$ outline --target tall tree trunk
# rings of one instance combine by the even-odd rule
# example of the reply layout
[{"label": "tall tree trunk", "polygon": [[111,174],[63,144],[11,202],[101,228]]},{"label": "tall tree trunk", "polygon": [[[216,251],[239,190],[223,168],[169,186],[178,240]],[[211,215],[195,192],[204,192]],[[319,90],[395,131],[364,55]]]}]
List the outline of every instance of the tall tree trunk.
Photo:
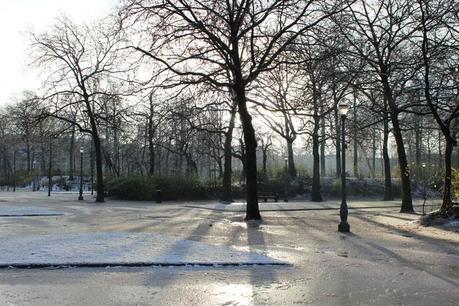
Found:
[{"label": "tall tree trunk", "polygon": [[325,119],[323,116],[321,119],[321,132],[320,151],[320,172],[322,177],[325,177],[326,175],[326,171],[325,164],[326,166],[325,153],[325,147],[326,143],[325,138],[326,140],[325,129]]},{"label": "tall tree trunk", "polygon": [[225,134],[224,151],[224,162],[223,183],[223,191],[222,200],[225,201],[232,202],[232,149],[233,131],[234,131],[237,108],[236,100],[233,100],[232,108],[231,111],[231,115],[229,124],[228,129]]},{"label": "tall tree trunk", "polygon": [[73,181],[74,179],[74,153],[75,147],[74,149],[75,141],[75,125],[72,126],[70,142],[69,155],[69,180]]},{"label": "tall tree trunk", "polygon": [[389,201],[394,200],[392,185],[391,174],[391,168],[390,159],[388,151],[389,131],[389,124],[388,119],[386,114],[385,113],[383,124],[384,124],[383,133],[383,152],[384,174],[385,187],[384,192],[384,201]]},{"label": "tall tree trunk", "polygon": [[43,176],[46,172],[46,156],[45,141],[44,132],[42,127],[42,123],[41,120],[39,124],[40,148],[40,171]]},{"label": "tall tree trunk", "polygon": [[27,172],[30,173],[32,169],[32,164],[31,147],[30,142],[28,138],[26,140],[26,149],[27,167]]},{"label": "tall tree trunk", "polygon": [[98,132],[97,124],[94,117],[93,110],[89,101],[89,97],[85,94],[85,100],[86,108],[90,123],[91,128],[91,132],[94,145],[95,157],[96,167],[97,189],[96,202],[104,202],[104,198],[105,194],[104,189],[103,168],[102,161],[102,151],[101,144]]},{"label": "tall tree trunk", "polygon": [[385,97],[390,110],[390,117],[392,124],[392,131],[396,142],[401,181],[402,193],[401,213],[413,213],[414,211],[411,192],[410,169],[409,169],[400,124],[398,117],[398,108],[395,102],[389,82],[386,68],[382,63],[381,75]]},{"label": "tall tree trunk", "polygon": [[294,140],[292,139],[287,139],[287,149],[288,167],[288,172],[289,176],[293,178],[296,177],[297,173],[294,160],[293,143]]},{"label": "tall tree trunk", "polygon": [[454,147],[453,141],[446,139],[445,152],[445,160],[444,158],[445,168],[444,184],[443,195],[443,202],[440,211],[443,214],[447,214],[449,210],[452,206],[452,195],[451,191],[452,175],[451,162],[453,149]]},{"label": "tall tree trunk", "polygon": [[442,136],[441,132],[442,133],[439,129],[438,134],[438,164],[441,165],[443,160],[442,147],[442,139],[441,134]]},{"label": "tall tree trunk", "polygon": [[97,129],[95,130],[93,129],[92,137],[93,139],[95,155],[96,171],[96,176],[97,186],[96,184],[97,189],[96,202],[104,202],[104,181],[103,177],[102,158],[101,144]]},{"label": "tall tree trunk", "polygon": [[148,130],[147,132],[148,136],[149,158],[149,175],[154,175],[155,171],[155,151],[154,144],[153,140],[155,132],[153,122],[154,111],[153,98],[153,92],[152,92],[149,97],[149,104],[148,125]]},{"label": "tall tree trunk", "polygon": [[261,216],[259,210],[257,190],[257,162],[256,149],[257,145],[255,133],[252,122],[252,118],[248,111],[246,102],[245,89],[243,84],[242,75],[238,72],[236,78],[236,94],[238,105],[238,111],[243,129],[244,143],[245,147],[246,165],[247,207],[245,220],[260,220]]},{"label": "tall tree trunk", "polygon": [[155,174],[155,151],[153,139],[154,132],[152,118],[149,118],[148,123],[148,138],[149,158],[149,175],[151,176]]},{"label": "tall tree trunk", "polygon": [[335,140],[336,170],[336,177],[340,179],[341,173],[341,157],[340,138],[341,128],[339,122],[339,117],[338,110],[336,107],[334,113],[336,135]]},{"label": "tall tree trunk", "polygon": [[422,133],[422,127],[420,126],[420,122],[422,118],[419,116],[415,116],[415,162],[418,167],[421,165],[421,150],[422,136],[421,131]]},{"label": "tall tree trunk", "polygon": [[430,164],[431,162],[431,149],[430,136],[430,134],[431,136],[430,131],[428,131],[426,136],[427,136],[426,142],[427,148],[427,163]]},{"label": "tall tree trunk", "polygon": [[357,104],[357,98],[356,93],[354,90],[353,110],[353,161],[353,172],[355,177],[357,178],[359,177],[358,160],[358,142],[357,136],[358,138],[357,128],[358,124],[357,123],[357,108],[356,110]]},{"label": "tall tree trunk", "polygon": [[376,154],[377,146],[376,139],[376,135],[377,131],[375,126],[373,129],[372,146],[372,170],[371,174],[372,178],[375,178],[376,176]]},{"label": "tall tree trunk", "polygon": [[314,117],[314,125],[312,138],[313,142],[313,178],[312,185],[311,200],[317,202],[322,202],[321,190],[320,177],[320,172],[319,167],[320,167],[319,144],[319,140],[320,118],[317,114]]},{"label": "tall tree trunk", "polygon": [[[192,176],[196,175],[198,171],[196,162],[194,161],[191,153],[187,153],[185,154],[186,166],[186,175],[188,176]],[[215,176],[215,171],[214,174]]]},{"label": "tall tree trunk", "polygon": [[419,1],[421,12],[422,29],[423,31],[422,49],[424,72],[424,95],[428,106],[432,114],[440,128],[438,132],[439,162],[441,162],[441,135],[443,135],[445,142],[445,157],[444,161],[445,171],[443,197],[443,202],[440,210],[441,214],[447,215],[452,206],[451,191],[452,172],[451,165],[451,161],[453,148],[457,145],[456,136],[454,132],[451,129],[450,125],[455,118],[455,114],[453,112],[446,120],[440,116],[438,109],[434,105],[430,90],[431,86],[430,79],[430,65],[431,61],[430,57],[428,31],[428,21],[429,7],[427,2]]},{"label": "tall tree trunk", "polygon": [[400,212],[405,213],[413,213],[414,211],[412,200],[411,191],[410,172],[405,151],[403,138],[401,134],[401,130],[400,125],[397,114],[391,111],[391,119],[393,128],[393,132],[397,147],[398,158],[399,164],[402,189],[402,201],[401,208]]},{"label": "tall tree trunk", "polygon": [[114,165],[115,173],[118,177],[119,176],[121,175],[120,153],[120,149],[118,131],[118,125],[119,127],[118,119],[115,119],[115,126],[113,130],[113,139],[114,161]]},{"label": "tall tree trunk", "polygon": [[264,148],[262,151],[262,170],[263,176],[266,180],[267,178],[267,164],[268,152],[268,148]]}]

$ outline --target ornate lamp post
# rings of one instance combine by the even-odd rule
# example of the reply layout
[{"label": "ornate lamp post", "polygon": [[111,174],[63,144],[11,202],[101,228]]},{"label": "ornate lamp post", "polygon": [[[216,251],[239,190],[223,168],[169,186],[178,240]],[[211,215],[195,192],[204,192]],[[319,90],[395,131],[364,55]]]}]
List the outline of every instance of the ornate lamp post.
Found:
[{"label": "ornate lamp post", "polygon": [[346,115],[349,109],[349,105],[342,103],[338,105],[339,112],[341,116],[341,143],[342,151],[341,159],[342,157],[341,166],[341,191],[342,199],[340,207],[340,217],[341,221],[338,226],[338,232],[350,232],[350,226],[347,221],[348,213],[348,209],[346,199],[346,182],[345,178],[346,174],[345,153],[346,148],[345,137],[345,123]]},{"label": "ornate lamp post", "polygon": [[79,195],[78,200],[83,200],[83,155],[84,151],[83,148],[80,148],[80,182]]}]

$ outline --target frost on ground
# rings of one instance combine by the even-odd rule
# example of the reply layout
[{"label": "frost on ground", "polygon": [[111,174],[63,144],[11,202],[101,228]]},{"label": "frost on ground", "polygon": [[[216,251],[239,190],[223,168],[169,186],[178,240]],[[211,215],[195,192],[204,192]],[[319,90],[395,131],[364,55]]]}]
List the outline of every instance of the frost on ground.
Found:
[{"label": "frost on ground", "polygon": [[445,227],[458,228],[459,228],[459,220],[455,221],[450,221],[444,224]]},{"label": "frost on ground", "polygon": [[4,206],[0,206],[0,217],[26,216],[54,216],[63,215],[62,213],[45,208],[35,207],[26,207]]},{"label": "frost on ground", "polygon": [[241,265],[264,264],[284,264],[280,261],[260,254],[238,251],[226,246],[214,246],[199,242],[150,233],[97,232],[91,233],[5,237],[0,237],[0,266],[4,267],[13,266],[73,266],[96,265],[188,265]]}]

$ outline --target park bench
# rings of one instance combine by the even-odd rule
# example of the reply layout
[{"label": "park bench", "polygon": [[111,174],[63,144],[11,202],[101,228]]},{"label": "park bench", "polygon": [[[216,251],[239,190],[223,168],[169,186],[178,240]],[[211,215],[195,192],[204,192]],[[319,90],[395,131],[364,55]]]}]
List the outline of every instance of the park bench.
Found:
[{"label": "park bench", "polygon": [[264,202],[266,202],[269,200],[267,199],[272,199],[276,202],[278,202],[279,197],[277,193],[273,192],[263,192],[263,191],[258,193],[258,199],[263,199]]}]

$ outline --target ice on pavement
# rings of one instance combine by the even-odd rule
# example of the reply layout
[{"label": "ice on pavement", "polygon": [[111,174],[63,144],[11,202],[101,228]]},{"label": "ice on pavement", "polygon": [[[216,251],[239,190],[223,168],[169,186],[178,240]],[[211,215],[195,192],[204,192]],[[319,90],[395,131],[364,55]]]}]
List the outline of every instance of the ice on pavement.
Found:
[{"label": "ice on pavement", "polygon": [[284,262],[256,253],[238,251],[230,247],[225,246],[209,245],[204,243],[151,233],[100,232],[85,233],[50,235],[40,235],[9,237],[0,237],[0,266],[4,267],[13,266],[34,266],[38,265],[61,266],[96,265],[133,265],[137,264],[148,265],[220,265],[286,264]]},{"label": "ice on pavement", "polygon": [[48,209],[48,208],[35,207],[7,206],[0,206],[0,217],[3,216],[11,217],[14,216],[52,216],[63,215],[62,213]]}]

